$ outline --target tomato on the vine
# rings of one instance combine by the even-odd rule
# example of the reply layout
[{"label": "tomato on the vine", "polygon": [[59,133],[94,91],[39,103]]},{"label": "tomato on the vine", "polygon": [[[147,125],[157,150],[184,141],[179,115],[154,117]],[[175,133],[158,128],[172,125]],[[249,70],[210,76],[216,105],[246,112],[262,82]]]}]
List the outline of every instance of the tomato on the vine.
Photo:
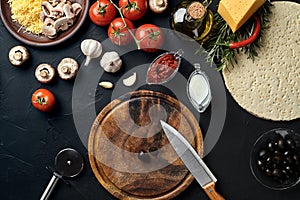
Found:
[{"label": "tomato on the vine", "polygon": [[[133,23],[129,20],[125,18],[124,19],[124,20],[121,18],[116,18],[111,22],[109,27],[108,30],[108,36],[113,43],[117,45],[122,46],[129,44],[133,38],[132,39],[132,35],[129,33],[128,29],[130,29],[133,31],[134,27]],[[125,20],[126,25],[127,23],[127,27],[124,23]]]},{"label": "tomato on the vine", "polygon": [[137,20],[141,18],[146,14],[148,5],[147,2],[147,0],[119,0],[119,8],[121,8],[122,14],[127,18],[131,20]]},{"label": "tomato on the vine", "polygon": [[55,101],[56,103],[55,97],[53,93],[46,89],[38,89],[32,94],[32,98],[31,101],[33,106],[39,110],[43,112],[47,112],[51,110],[55,105]]},{"label": "tomato on the vine", "polygon": [[145,25],[141,25],[136,31],[135,35],[136,39],[140,41],[140,47],[143,51],[148,52],[154,52],[158,50],[162,47],[164,40],[164,36],[162,31],[158,26],[151,24],[143,24]]},{"label": "tomato on the vine", "polygon": [[116,9],[112,3],[108,0],[98,0],[94,3],[93,3],[89,10],[89,16],[92,22],[97,25],[100,26],[105,26],[107,25],[115,18],[116,14]]}]

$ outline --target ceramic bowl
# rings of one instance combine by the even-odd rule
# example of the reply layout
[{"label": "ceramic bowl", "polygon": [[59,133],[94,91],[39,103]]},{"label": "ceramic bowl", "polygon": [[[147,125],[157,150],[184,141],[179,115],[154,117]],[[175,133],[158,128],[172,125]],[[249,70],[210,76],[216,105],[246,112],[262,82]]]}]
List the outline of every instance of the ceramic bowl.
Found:
[{"label": "ceramic bowl", "polygon": [[74,23],[67,31],[59,32],[59,34],[54,39],[50,39],[47,37],[43,35],[39,35],[28,32],[25,31],[25,29],[21,27],[18,23],[12,20],[11,16],[12,14],[10,6],[7,0],[1,0],[1,8],[0,13],[3,23],[7,29],[15,38],[24,43],[33,46],[41,47],[50,46],[56,45],[68,39],[74,35],[79,29],[83,24],[85,19],[88,14],[89,6],[89,1],[87,0],[75,0],[74,2],[80,3],[82,7],[82,9],[79,15]]}]

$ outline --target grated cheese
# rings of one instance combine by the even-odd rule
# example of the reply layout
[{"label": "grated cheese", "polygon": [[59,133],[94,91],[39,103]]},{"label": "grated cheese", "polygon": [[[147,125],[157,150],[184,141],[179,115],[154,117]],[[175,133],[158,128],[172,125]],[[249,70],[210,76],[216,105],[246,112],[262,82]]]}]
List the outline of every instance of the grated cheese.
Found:
[{"label": "grated cheese", "polygon": [[42,33],[42,29],[43,23],[40,19],[40,13],[42,12],[41,5],[41,4],[43,0],[8,0],[8,2],[11,8],[12,16],[11,16],[13,20],[14,21],[18,23],[28,31],[35,34],[40,34]]}]

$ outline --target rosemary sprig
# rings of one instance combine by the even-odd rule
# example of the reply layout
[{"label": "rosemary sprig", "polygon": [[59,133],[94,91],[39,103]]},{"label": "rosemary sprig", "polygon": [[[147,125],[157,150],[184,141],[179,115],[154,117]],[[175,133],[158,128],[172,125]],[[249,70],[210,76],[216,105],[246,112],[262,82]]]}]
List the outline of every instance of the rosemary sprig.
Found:
[{"label": "rosemary sprig", "polygon": [[261,24],[261,28],[260,33],[256,40],[252,43],[242,48],[238,49],[230,49],[226,44],[233,42],[244,40],[248,38],[252,35],[253,31],[255,25],[253,20],[249,19],[241,28],[234,33],[231,30],[229,26],[226,22],[218,13],[214,14],[214,25],[213,29],[211,33],[211,37],[202,45],[208,53],[206,60],[211,64],[216,63],[218,70],[223,70],[229,63],[233,68],[234,63],[237,63],[236,54],[243,52],[247,54],[249,59],[254,59],[258,54],[257,49],[260,48],[261,38],[263,34],[264,30],[268,28],[268,17],[271,12],[271,7],[273,6],[269,0],[267,0],[264,4],[256,13],[260,20]]}]

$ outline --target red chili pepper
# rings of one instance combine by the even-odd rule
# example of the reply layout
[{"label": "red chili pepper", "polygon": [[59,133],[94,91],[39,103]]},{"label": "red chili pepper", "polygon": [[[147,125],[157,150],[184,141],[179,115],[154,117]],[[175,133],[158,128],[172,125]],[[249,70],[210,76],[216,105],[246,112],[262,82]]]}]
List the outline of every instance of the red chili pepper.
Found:
[{"label": "red chili pepper", "polygon": [[261,25],[259,17],[255,16],[254,15],[254,19],[256,24],[254,30],[252,34],[249,38],[242,41],[236,42],[230,42],[229,47],[231,49],[235,49],[243,47],[248,45],[255,41],[259,34],[260,33]]}]

